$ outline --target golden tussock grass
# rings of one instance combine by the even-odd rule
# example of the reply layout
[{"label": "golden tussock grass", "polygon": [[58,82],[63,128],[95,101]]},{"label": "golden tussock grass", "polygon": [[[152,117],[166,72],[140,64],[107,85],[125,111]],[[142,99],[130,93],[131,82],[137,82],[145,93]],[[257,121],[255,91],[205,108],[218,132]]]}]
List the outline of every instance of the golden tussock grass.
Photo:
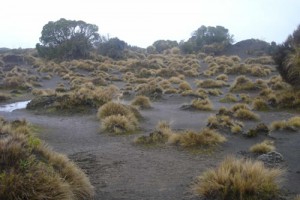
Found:
[{"label": "golden tussock grass", "polygon": [[225,95],[226,96],[221,99],[220,98],[220,102],[225,103],[233,102],[237,102],[238,100],[238,98],[234,95],[231,93],[229,93]]},{"label": "golden tussock grass", "polygon": [[204,129],[203,129],[199,132],[191,131],[193,130],[188,130],[180,134],[178,143],[181,147],[188,148],[203,147],[212,146],[223,143],[227,140],[226,138],[216,131],[211,129],[206,128]]},{"label": "golden tussock grass", "polygon": [[183,91],[190,90],[192,90],[192,88],[188,82],[186,81],[182,81],[178,86],[179,89]]},{"label": "golden tussock grass", "polygon": [[197,87],[208,88],[218,88],[222,87],[227,86],[227,83],[221,80],[205,79],[207,80],[196,80],[195,82],[197,86]]},{"label": "golden tussock grass", "polygon": [[131,133],[137,130],[138,126],[138,122],[134,115],[129,115],[123,116],[125,115],[116,114],[118,115],[112,115],[104,118],[101,123],[102,129],[111,133],[118,134],[126,134]]},{"label": "golden tussock grass", "polygon": [[235,113],[234,111],[234,117],[239,118],[237,119],[248,120],[258,120],[260,119],[259,115],[255,113],[250,110],[241,108],[242,109],[238,109]]},{"label": "golden tussock grass", "polygon": [[141,116],[138,110],[135,108],[131,106],[113,102],[108,102],[99,108],[97,115],[100,120],[101,118],[101,123],[102,129],[111,133],[118,134],[124,134],[131,133],[137,130],[138,128],[138,119],[142,117]]},{"label": "golden tussock grass", "polygon": [[252,106],[254,110],[260,111],[264,111],[269,110],[269,107],[267,103],[262,99],[256,99],[252,102]]},{"label": "golden tussock grass", "polygon": [[217,76],[216,79],[217,80],[219,80],[227,82],[228,80],[228,76],[225,74],[221,74]]},{"label": "golden tussock grass", "polygon": [[83,199],[93,199],[94,193],[94,189],[86,175],[72,162],[65,156],[57,153],[48,148],[37,138],[32,134],[32,130],[29,123],[24,120],[17,120],[10,123],[5,121],[2,119],[0,123],[1,134],[0,143],[0,158],[1,162],[0,171],[0,199],[22,199],[26,200],[35,199],[40,199],[67,200],[72,199],[76,200]]},{"label": "golden tussock grass", "polygon": [[262,162],[249,160],[238,159],[231,157],[227,157],[219,166],[214,169],[210,169],[206,171],[200,176],[198,177],[196,182],[193,184],[192,189],[195,194],[199,196],[204,197],[208,199],[257,199],[261,200],[274,199],[279,196],[281,177],[282,179],[283,172],[281,169],[273,168],[272,169],[266,168]]},{"label": "golden tussock grass", "polygon": [[287,120],[277,121],[272,122],[270,126],[272,131],[279,130],[283,130],[298,131],[300,128],[300,117],[296,116],[294,117],[293,117]]},{"label": "golden tussock grass", "polygon": [[234,92],[246,90],[254,90],[258,89],[258,88],[257,84],[253,83],[250,79],[245,76],[238,76],[233,83],[230,89],[231,92]]},{"label": "golden tussock grass", "polygon": [[213,110],[213,105],[211,101],[207,98],[205,99],[201,99],[200,98],[192,100],[191,104],[194,109],[198,110],[209,111]]},{"label": "golden tussock grass", "polygon": [[137,96],[132,100],[131,105],[136,106],[137,106],[142,109],[147,109],[151,108],[151,102],[149,98],[145,96]]},{"label": "golden tussock grass", "polygon": [[263,154],[270,152],[275,150],[274,142],[269,140],[264,140],[263,142],[256,144],[250,147],[249,150],[254,153]]}]

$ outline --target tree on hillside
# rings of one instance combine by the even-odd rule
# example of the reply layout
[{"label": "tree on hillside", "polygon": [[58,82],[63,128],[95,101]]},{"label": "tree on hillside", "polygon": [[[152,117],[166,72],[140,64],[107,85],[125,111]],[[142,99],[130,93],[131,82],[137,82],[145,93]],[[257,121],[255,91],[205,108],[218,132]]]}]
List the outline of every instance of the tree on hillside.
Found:
[{"label": "tree on hillside", "polygon": [[84,58],[88,57],[90,51],[101,38],[99,34],[97,33],[98,29],[97,25],[89,24],[83,21],[67,20],[63,18],[59,20],[54,22],[52,21],[48,22],[43,28],[40,39],[41,45],[39,42],[36,46],[38,52],[40,56],[50,59],[65,59]]},{"label": "tree on hillside", "polygon": [[98,50],[99,54],[110,57],[110,58],[115,59],[120,59],[124,58],[124,51],[127,46],[127,43],[117,38],[112,38],[105,41],[103,42],[98,45]]},{"label": "tree on hillside", "polygon": [[295,87],[300,88],[300,24],[297,29],[294,31],[292,35],[290,35],[284,43],[278,46],[277,50],[273,55],[274,60],[277,65],[277,69],[279,72],[284,81]]},{"label": "tree on hillside", "polygon": [[218,26],[214,27],[210,26],[206,27],[207,26],[202,26],[193,32],[191,38],[186,42],[182,42],[180,46],[181,50],[185,53],[189,53],[201,51],[202,50],[214,48],[219,47],[215,50],[221,50],[218,48],[225,47],[233,42],[233,36],[229,34],[229,30],[225,28],[222,26]]},{"label": "tree on hillside", "polygon": [[159,53],[163,53],[164,50],[170,49],[174,47],[178,47],[178,45],[177,41],[167,40],[158,40],[154,42],[152,46],[154,47],[156,52]]}]

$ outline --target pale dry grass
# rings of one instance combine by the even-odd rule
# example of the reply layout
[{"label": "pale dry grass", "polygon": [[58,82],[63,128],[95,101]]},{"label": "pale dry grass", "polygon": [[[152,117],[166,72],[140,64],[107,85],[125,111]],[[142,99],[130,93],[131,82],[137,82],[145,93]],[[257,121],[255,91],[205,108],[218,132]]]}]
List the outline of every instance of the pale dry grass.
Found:
[{"label": "pale dry grass", "polygon": [[210,169],[199,176],[197,180],[192,187],[195,194],[208,199],[257,199],[261,200],[274,199],[278,197],[280,188],[279,185],[283,172],[281,169],[271,168],[273,169],[266,168],[262,162],[255,161],[249,160],[238,159],[231,157],[227,157],[218,167],[214,169]]}]

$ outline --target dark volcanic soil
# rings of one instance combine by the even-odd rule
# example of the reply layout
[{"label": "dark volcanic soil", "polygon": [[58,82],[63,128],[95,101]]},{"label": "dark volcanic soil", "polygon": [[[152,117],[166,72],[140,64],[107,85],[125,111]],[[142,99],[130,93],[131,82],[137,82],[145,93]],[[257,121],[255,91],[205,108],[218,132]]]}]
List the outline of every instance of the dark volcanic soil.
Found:
[{"label": "dark volcanic soil", "polygon": [[[273,139],[278,152],[284,156],[285,161],[281,165],[286,169],[286,177],[283,183],[284,189],[290,194],[300,193],[299,183],[300,177],[300,168],[298,164],[300,153],[300,140],[299,133],[277,132],[267,136],[262,136],[250,139],[240,136],[226,134],[228,141],[211,153],[195,153],[169,146],[142,147],[133,144],[133,139],[140,134],[147,134],[152,131],[158,121],[163,120],[172,121],[172,129],[194,129],[199,130],[205,126],[207,117],[215,112],[193,112],[180,110],[181,105],[190,101],[189,98],[178,97],[174,96],[170,97],[166,96],[163,100],[153,103],[153,109],[141,112],[144,118],[141,124],[141,130],[138,134],[123,136],[113,136],[101,132],[100,124],[95,115],[55,116],[36,115],[24,109],[6,113],[2,112],[1,115],[8,119],[25,118],[32,123],[41,127],[40,138],[44,140],[56,151],[66,154],[82,168],[88,175],[96,190],[96,199],[159,199],[163,200],[186,199],[198,199],[191,194],[190,185],[197,176],[210,167],[214,167],[228,155],[240,155],[239,152],[248,150],[250,146],[266,138]],[[290,113],[260,112],[262,121],[268,124],[273,120],[284,119],[296,115]],[[256,123],[246,123],[247,127],[253,127]]]}]

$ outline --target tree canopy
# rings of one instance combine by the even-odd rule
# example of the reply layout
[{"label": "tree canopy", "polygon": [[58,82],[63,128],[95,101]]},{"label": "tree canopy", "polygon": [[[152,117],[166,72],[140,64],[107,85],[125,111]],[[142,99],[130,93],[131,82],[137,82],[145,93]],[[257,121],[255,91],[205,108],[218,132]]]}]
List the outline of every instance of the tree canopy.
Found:
[{"label": "tree canopy", "polygon": [[83,21],[67,20],[63,18],[59,20],[54,22],[52,21],[48,22],[43,28],[40,39],[41,45],[39,42],[36,46],[38,52],[40,56],[51,59],[56,58],[60,59],[64,59],[83,58],[88,57],[90,51],[101,38],[98,33],[98,27],[95,25],[87,23]]},{"label": "tree canopy", "polygon": [[103,42],[98,45],[98,52],[102,55],[107,56],[113,59],[122,59],[124,56],[124,51],[127,46],[127,43],[117,38],[112,38]]},{"label": "tree canopy", "polygon": [[229,30],[225,28],[222,26],[218,26],[214,27],[210,26],[207,27],[202,25],[202,26],[192,33],[192,35],[190,39],[186,42],[181,42],[180,46],[182,51],[185,53],[199,52],[197,51],[203,50],[209,46],[215,46],[219,48],[220,44],[223,47],[232,43],[233,41],[233,36],[229,34]]},{"label": "tree canopy", "polygon": [[273,57],[277,65],[277,69],[279,72],[284,81],[295,87],[296,87],[300,88],[300,24],[292,34],[288,36],[287,40],[282,44],[278,46],[277,50],[274,54]]}]

